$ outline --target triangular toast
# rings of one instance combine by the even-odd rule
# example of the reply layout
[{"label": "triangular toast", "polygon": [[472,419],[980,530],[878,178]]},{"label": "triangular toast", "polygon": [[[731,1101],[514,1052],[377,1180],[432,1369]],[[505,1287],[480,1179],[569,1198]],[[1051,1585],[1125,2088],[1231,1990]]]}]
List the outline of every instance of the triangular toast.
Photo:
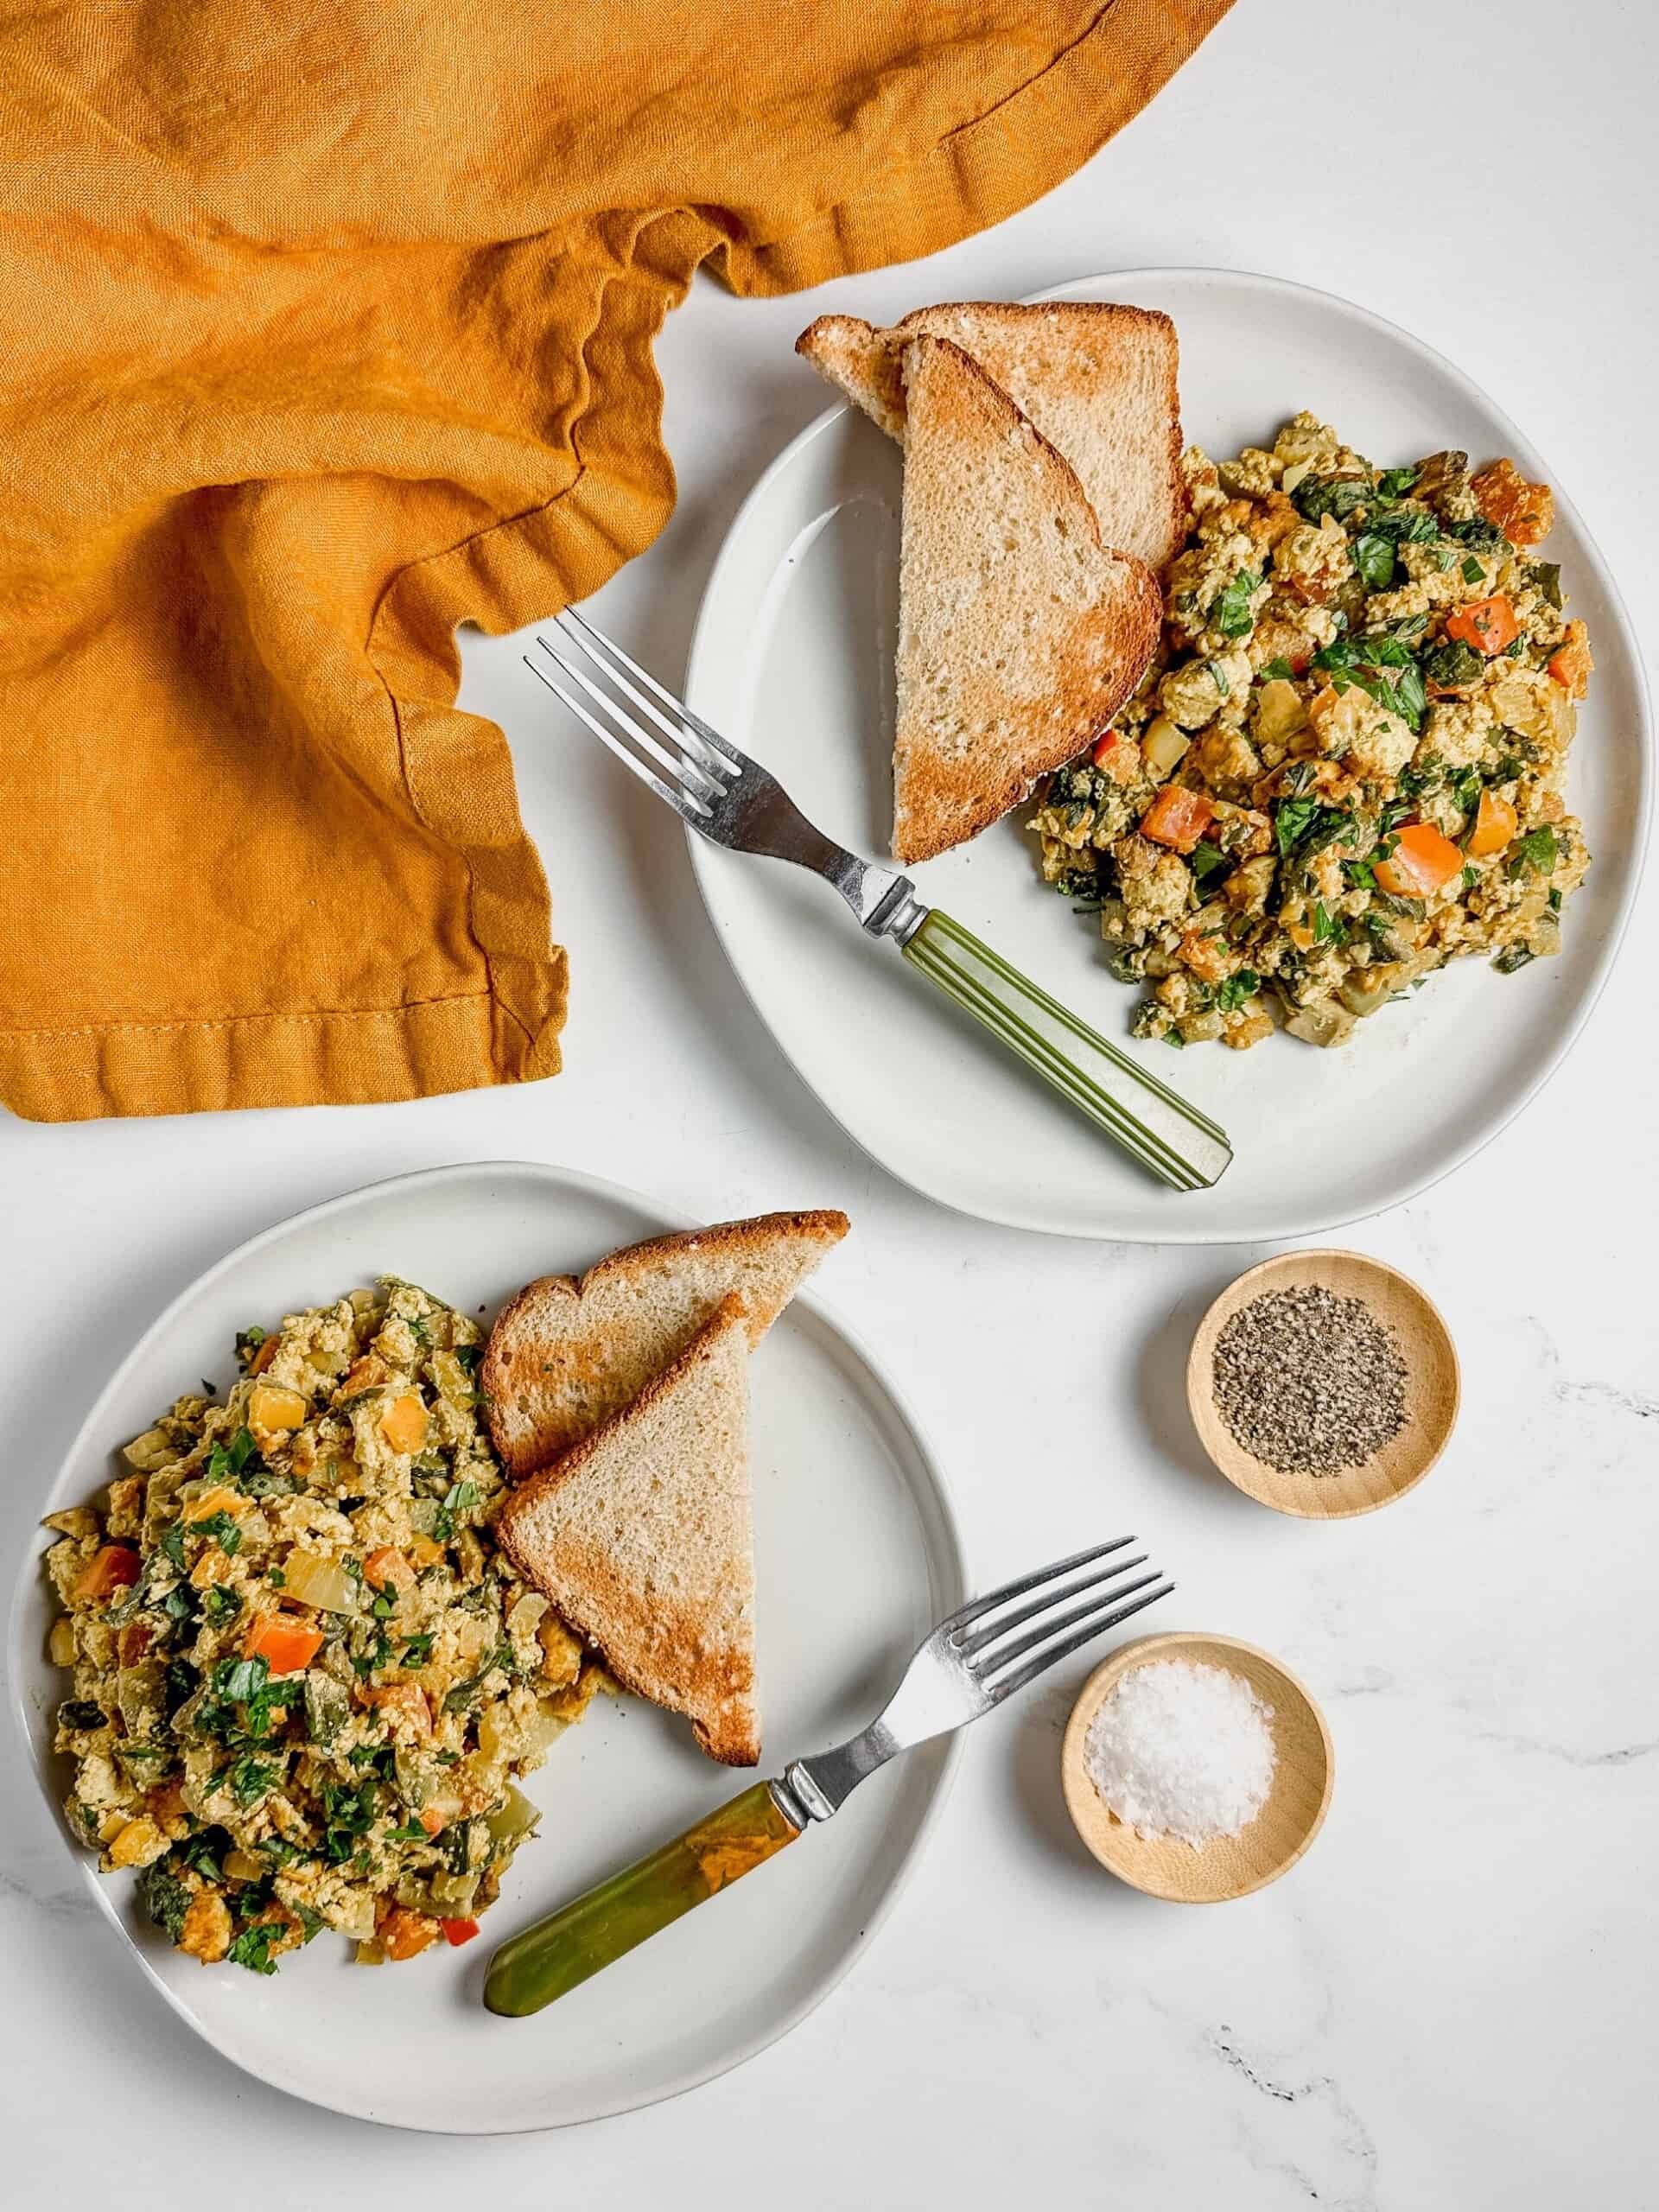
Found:
[{"label": "triangular toast", "polygon": [[754,1764],[761,1750],[754,1688],[753,1535],[747,1433],[748,1324],[740,1301],[726,1301],[677,1358],[628,1406],[510,1495],[496,1522],[496,1536],[510,1559],[571,1626],[596,1643],[610,1671],[630,1691],[689,1717],[702,1749],[724,1764]]},{"label": "triangular toast", "polygon": [[750,1345],[755,1344],[824,1253],[847,1233],[847,1217],[837,1211],[774,1214],[652,1239],[611,1255],[582,1276],[543,1277],[525,1287],[504,1307],[492,1332],[480,1373],[493,1444],[510,1475],[521,1476],[547,1464],[637,1396],[647,1382],[678,1355],[727,1297],[736,1294],[746,1306]]},{"label": "triangular toast", "polygon": [[905,864],[925,860],[972,836],[1021,801],[1041,776],[1074,758],[1132,695],[1157,644],[1162,613],[1158,583],[1144,563],[1103,547],[1091,507],[1072,469],[976,363],[951,341],[920,335],[903,351],[906,410],[894,763],[894,855]]},{"label": "triangular toast", "polygon": [[1178,385],[1179,350],[1174,326],[1162,313],[1109,302],[1054,302],[1031,305],[964,302],[919,308],[887,330],[845,315],[819,318],[796,341],[798,352],[893,436],[904,442],[906,408],[901,361],[904,346],[921,334],[950,340],[969,354],[1072,466],[1096,513],[1103,543],[1161,569],[1179,548],[1185,525]]}]

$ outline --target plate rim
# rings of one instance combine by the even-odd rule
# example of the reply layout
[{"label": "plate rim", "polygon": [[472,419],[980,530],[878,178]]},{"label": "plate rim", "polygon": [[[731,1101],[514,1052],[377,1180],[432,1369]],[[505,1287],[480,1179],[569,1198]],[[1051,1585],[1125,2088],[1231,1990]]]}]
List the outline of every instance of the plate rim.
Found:
[{"label": "plate rim", "polygon": [[[801,2024],[836,1988],[865,1952],[911,1879],[949,1802],[964,1749],[960,1729],[941,1740],[939,1771],[912,1835],[851,1942],[810,1983],[804,1996],[710,2063],[690,2066],[665,2084],[639,2094],[626,2089],[580,2115],[489,2126],[385,2117],[255,2065],[223,2044],[164,1979],[129,1930],[107,1879],[69,1838],[50,1786],[50,1751],[37,1751],[25,1678],[34,1671],[24,1645],[24,1627],[43,1548],[38,1541],[27,1547],[10,1593],[5,1650],[10,1677],[10,1713],[57,1836],[126,1955],[175,2016],[220,2057],[250,2077],[311,2106],[374,2126],[465,2139],[550,2133],[671,2101],[747,2063]],[[554,1162],[505,1159],[461,1161],[399,1172],[301,1208],[244,1239],[194,1277],[152,1318],[112,1370],[43,1487],[48,1498],[97,1432],[114,1396],[180,1312],[240,1262],[297,1229],[396,1189],[408,1192],[494,1175],[522,1176],[623,1205],[652,1217],[660,1235],[707,1225],[629,1185]],[[972,1586],[964,1535],[947,1477],[906,1393],[865,1339],[810,1287],[791,1300],[849,1352],[895,1415],[930,1485],[946,1569],[964,1599]]]},{"label": "plate rim", "polygon": [[[1377,312],[1333,291],[1263,272],[1201,264],[1168,264],[1089,273],[1021,296],[1021,304],[1065,298],[1100,287],[1198,278],[1317,301],[1371,326],[1426,360],[1487,410],[1503,429],[1514,454],[1553,486],[1558,507],[1577,531],[1587,552],[1589,566],[1611,610],[1634,677],[1638,794],[1630,824],[1631,873],[1588,988],[1507,1109],[1414,1181],[1408,1174],[1389,1196],[1352,1210],[1314,1211],[1286,1217],[1271,1228],[1218,1234],[1173,1213],[1166,1224],[1108,1230],[995,1201],[971,1203],[896,1166],[870,1145],[806,1075],[760,1005],[717,912],[704,842],[688,824],[683,833],[704,913],[743,995],[784,1061],[848,1139],[894,1180],[955,1214],[1039,1234],[1102,1243],[1223,1248],[1292,1241],[1343,1230],[1420,1198],[1488,1148],[1537,1099],[1576,1046],[1611,980],[1637,904],[1646,871],[1655,805],[1656,752],[1651,693],[1644,655],[1624,597],[1599,543],[1532,442],[1485,389],[1439,349]],[[786,442],[760,473],[730,520],[703,590],[687,658],[686,701],[696,713],[712,648],[712,607],[738,543],[777,480],[795,466],[800,454],[853,408],[851,401],[835,401]]]}]

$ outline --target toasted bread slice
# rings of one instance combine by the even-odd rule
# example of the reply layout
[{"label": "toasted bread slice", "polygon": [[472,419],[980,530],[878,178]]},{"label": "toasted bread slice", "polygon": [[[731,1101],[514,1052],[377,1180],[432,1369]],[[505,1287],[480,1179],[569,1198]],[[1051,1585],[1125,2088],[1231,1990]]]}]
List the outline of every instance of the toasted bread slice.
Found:
[{"label": "toasted bread slice", "polygon": [[491,1334],[480,1372],[493,1444],[510,1475],[521,1476],[546,1465],[627,1403],[683,1350],[726,1298],[735,1294],[745,1301],[750,1345],[756,1344],[823,1255],[846,1234],[849,1220],[838,1211],[775,1214],[651,1240],[610,1255],[582,1276],[549,1276],[530,1283],[505,1306]]},{"label": "toasted bread slice", "polygon": [[1161,569],[1178,550],[1185,526],[1178,385],[1179,349],[1174,325],[1162,313],[1106,302],[1057,302],[1029,305],[969,302],[921,308],[886,331],[849,316],[821,317],[798,339],[797,350],[894,438],[904,438],[906,406],[900,359],[904,345],[920,334],[946,339],[963,347],[1071,465],[1096,512],[1103,543]]},{"label": "toasted bread slice", "polygon": [[903,508],[895,743],[895,856],[906,864],[927,859],[972,836],[1020,801],[1041,776],[1071,760],[1114,717],[1137,684],[1157,644],[1162,613],[1159,584],[1143,563],[1103,548],[1094,514],[1074,472],[975,362],[949,340],[915,337],[904,351],[907,426]]},{"label": "toasted bread slice", "polygon": [[633,1402],[509,1496],[495,1525],[498,1540],[520,1573],[550,1599],[563,1619],[596,1644],[614,1677],[633,1693],[689,1717],[702,1749],[724,1764],[753,1764],[760,1756],[760,1724],[754,1701],[753,1529],[747,1433],[748,1320],[740,1300],[725,1300],[681,1353]]}]

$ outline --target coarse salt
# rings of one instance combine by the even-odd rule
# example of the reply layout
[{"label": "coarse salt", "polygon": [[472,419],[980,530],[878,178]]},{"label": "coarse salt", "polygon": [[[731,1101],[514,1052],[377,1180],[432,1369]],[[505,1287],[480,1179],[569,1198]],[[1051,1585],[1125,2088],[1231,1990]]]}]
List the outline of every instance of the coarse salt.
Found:
[{"label": "coarse salt", "polygon": [[1201,1662],[1151,1661],[1127,1672],[1100,1707],[1085,1738],[1085,1766],[1109,1811],[1143,1838],[1182,1840],[1196,1848],[1219,1838],[1235,1836],[1257,1815],[1268,1796],[1275,1767],[1271,1711],[1241,1676]]}]

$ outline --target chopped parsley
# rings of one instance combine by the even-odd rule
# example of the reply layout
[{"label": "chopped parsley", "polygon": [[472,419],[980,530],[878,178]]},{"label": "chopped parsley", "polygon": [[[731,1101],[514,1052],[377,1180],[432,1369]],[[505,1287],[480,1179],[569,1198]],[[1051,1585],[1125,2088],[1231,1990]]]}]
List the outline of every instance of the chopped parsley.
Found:
[{"label": "chopped parsley", "polygon": [[1249,968],[1243,968],[1224,981],[1216,992],[1214,1003],[1223,1013],[1236,1010],[1259,992],[1262,980],[1255,971]]},{"label": "chopped parsley", "polygon": [[226,1787],[239,1806],[245,1809],[259,1802],[277,1782],[280,1770],[275,1764],[259,1759],[250,1752],[243,1752],[216,1777],[216,1784]]},{"label": "chopped parsley", "polygon": [[[1254,626],[1252,595],[1263,582],[1260,570],[1243,570],[1236,575],[1210,605],[1205,620],[1224,638],[1234,639],[1247,636]],[[1222,678],[1222,687],[1225,696],[1225,682]],[[1215,673],[1214,663],[1210,664],[1211,673]]]},{"label": "chopped parsley", "polygon": [[1230,856],[1208,841],[1199,840],[1189,857],[1198,890],[1202,894],[1210,880],[1218,874],[1225,874],[1231,866]]},{"label": "chopped parsley", "polygon": [[235,1936],[226,1955],[228,1961],[260,1974],[274,1974],[277,1970],[277,1962],[270,1955],[272,1944],[284,1934],[284,1924],[277,1921],[261,1921],[251,1923]]},{"label": "chopped parsley", "polygon": [[1528,832],[1516,841],[1508,865],[1508,874],[1512,880],[1533,870],[1547,874],[1552,872],[1557,862],[1559,848],[1555,832],[1552,825],[1544,824]]},{"label": "chopped parsley", "polygon": [[191,1533],[213,1538],[226,1556],[233,1556],[241,1546],[241,1530],[235,1519],[226,1512],[221,1510],[189,1523]]},{"label": "chopped parsley", "polygon": [[1292,680],[1295,672],[1290,661],[1283,656],[1277,656],[1266,662],[1257,672],[1258,681]]},{"label": "chopped parsley", "polygon": [[1421,728],[1427,702],[1423,677],[1405,642],[1394,632],[1379,632],[1338,639],[1314,655],[1313,668],[1331,674],[1335,688],[1340,691],[1350,683],[1358,685],[1383,709],[1406,722],[1414,731]]},{"label": "chopped parsley", "polygon": [[1336,939],[1342,933],[1338,918],[1328,909],[1322,900],[1316,900],[1313,908],[1312,925],[1315,944]]},{"label": "chopped parsley", "polygon": [[1381,531],[1368,530],[1356,538],[1351,549],[1356,568],[1369,588],[1375,590],[1386,588],[1392,582],[1396,559],[1395,545],[1389,537]]},{"label": "chopped parsley", "polygon": [[205,1471],[212,1480],[220,1481],[239,1476],[245,1467],[257,1471],[264,1467],[253,1437],[248,1427],[241,1427],[234,1433],[228,1445],[215,1442],[210,1452]]},{"label": "chopped parsley", "polygon": [[1471,585],[1480,583],[1484,579],[1485,572],[1481,563],[1471,556],[1465,558],[1461,565],[1461,574],[1465,582]]},{"label": "chopped parsley", "polygon": [[1422,665],[1425,679],[1443,690],[1460,689],[1480,680],[1485,667],[1484,658],[1463,639],[1443,642],[1428,653]]}]

